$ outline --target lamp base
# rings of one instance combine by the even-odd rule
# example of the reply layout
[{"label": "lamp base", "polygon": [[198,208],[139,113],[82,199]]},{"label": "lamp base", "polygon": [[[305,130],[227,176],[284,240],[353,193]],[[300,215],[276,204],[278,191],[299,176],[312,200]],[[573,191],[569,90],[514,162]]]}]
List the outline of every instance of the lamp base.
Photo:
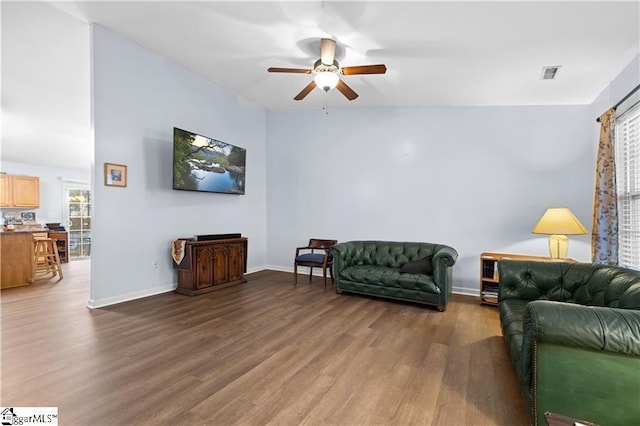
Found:
[{"label": "lamp base", "polygon": [[549,235],[549,249],[551,258],[563,259],[567,257],[568,247],[568,237],[565,235]]}]

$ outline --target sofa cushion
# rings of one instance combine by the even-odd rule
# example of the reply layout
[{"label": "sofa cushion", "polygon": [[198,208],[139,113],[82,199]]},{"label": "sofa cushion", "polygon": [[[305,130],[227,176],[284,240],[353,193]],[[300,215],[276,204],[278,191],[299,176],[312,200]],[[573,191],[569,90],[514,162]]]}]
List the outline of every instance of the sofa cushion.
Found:
[{"label": "sofa cushion", "polygon": [[431,256],[443,246],[429,243],[407,242],[371,241],[352,241],[339,244],[343,249],[343,256],[342,261],[346,264],[371,265],[379,266],[394,267],[398,268],[406,262]]},{"label": "sofa cushion", "polygon": [[343,269],[340,274],[340,278],[349,281],[394,288],[400,288],[438,294],[440,293],[440,289],[434,282],[432,276],[422,274],[400,273],[399,268],[394,268],[381,266],[361,265],[349,266]]},{"label": "sofa cushion", "polygon": [[296,257],[295,260],[297,262],[305,262],[322,263],[324,262],[325,254],[317,253],[306,253],[308,254],[303,254]]},{"label": "sofa cushion", "polygon": [[433,271],[431,256],[425,258],[408,262],[401,266],[400,271],[402,273],[423,274],[432,275]]}]

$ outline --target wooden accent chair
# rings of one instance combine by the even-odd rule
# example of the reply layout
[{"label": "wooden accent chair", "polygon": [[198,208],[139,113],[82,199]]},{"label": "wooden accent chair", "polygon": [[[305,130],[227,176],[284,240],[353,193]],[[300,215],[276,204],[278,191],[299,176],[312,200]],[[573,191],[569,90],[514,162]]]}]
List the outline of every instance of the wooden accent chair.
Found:
[{"label": "wooden accent chair", "polygon": [[[331,268],[333,260],[329,252],[329,248],[333,245],[337,244],[337,240],[317,239],[310,239],[308,245],[304,247],[297,247],[294,262],[294,282],[297,286],[297,270],[298,266],[310,267],[309,280],[311,282],[313,268],[318,267],[323,269],[324,288],[326,291],[327,279],[327,269],[329,269],[330,276],[333,284],[333,274]],[[301,251],[308,251],[305,253],[301,253]]]}]

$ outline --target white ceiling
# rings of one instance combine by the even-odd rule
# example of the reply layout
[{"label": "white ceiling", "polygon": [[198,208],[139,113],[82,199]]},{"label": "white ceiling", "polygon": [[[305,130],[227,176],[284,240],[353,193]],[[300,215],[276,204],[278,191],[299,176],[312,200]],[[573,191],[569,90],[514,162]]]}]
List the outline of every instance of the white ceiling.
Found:
[{"label": "white ceiling", "polygon": [[[640,51],[640,1],[499,2],[367,1],[155,2],[90,2],[24,3],[2,3],[2,75],[3,159],[15,161],[19,154],[16,145],[37,147],[33,139],[49,139],[49,149],[61,148],[67,156],[74,148],[70,141],[89,137],[89,22],[95,22],[266,108],[319,108],[326,100],[332,107],[530,105],[590,104]],[[351,103],[335,90],[326,95],[317,88],[300,103],[291,99],[312,79],[309,75],[267,73],[269,66],[310,68],[319,55],[319,38],[328,36],[338,41],[337,60],[344,66],[386,63],[386,75],[344,76],[344,80],[361,96]],[[561,65],[556,81],[540,81],[542,66]],[[44,148],[30,150],[33,157]]]}]

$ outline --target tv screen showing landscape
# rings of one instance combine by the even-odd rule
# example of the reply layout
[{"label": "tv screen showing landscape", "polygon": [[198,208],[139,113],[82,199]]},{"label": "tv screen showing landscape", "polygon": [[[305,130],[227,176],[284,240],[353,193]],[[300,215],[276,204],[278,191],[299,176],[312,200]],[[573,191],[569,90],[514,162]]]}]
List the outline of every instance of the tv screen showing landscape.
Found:
[{"label": "tv screen showing landscape", "polygon": [[174,189],[183,190],[235,194],[245,194],[245,186],[246,149],[235,146],[227,143],[178,128],[174,128],[173,186]]}]

